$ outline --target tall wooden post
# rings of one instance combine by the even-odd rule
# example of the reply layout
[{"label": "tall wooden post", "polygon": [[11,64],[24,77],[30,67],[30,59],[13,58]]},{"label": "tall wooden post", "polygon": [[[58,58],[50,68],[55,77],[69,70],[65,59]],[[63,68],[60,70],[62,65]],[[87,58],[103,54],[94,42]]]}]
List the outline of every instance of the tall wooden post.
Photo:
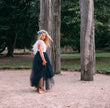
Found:
[{"label": "tall wooden post", "polygon": [[[51,7],[51,0],[40,0],[40,11],[39,24],[39,30],[43,29],[47,31],[48,31],[48,32],[51,37],[52,25],[52,20]],[[51,45],[47,50],[48,56],[49,54],[50,62],[51,60]]]},{"label": "tall wooden post", "polygon": [[81,20],[81,32],[80,36],[81,36],[80,40],[81,59],[81,80],[88,81],[92,81],[93,79],[93,75],[95,72],[95,44],[94,39],[95,41],[94,36],[94,5],[93,0],[80,0],[80,4]]},{"label": "tall wooden post", "polygon": [[61,72],[61,64],[60,49],[60,35],[61,21],[61,0],[53,0],[52,11],[52,36],[53,40],[52,49],[52,65],[55,73],[58,74]]}]

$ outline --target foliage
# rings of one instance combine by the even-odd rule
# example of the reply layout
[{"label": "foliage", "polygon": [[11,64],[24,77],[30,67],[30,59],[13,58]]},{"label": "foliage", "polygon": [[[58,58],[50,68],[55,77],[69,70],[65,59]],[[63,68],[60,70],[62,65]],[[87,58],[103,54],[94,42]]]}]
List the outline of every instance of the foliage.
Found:
[{"label": "foliage", "polygon": [[19,36],[17,40],[17,48],[31,48],[33,43],[36,39],[36,30],[37,32],[39,27],[38,26],[39,9],[39,1],[37,0],[36,3],[35,0],[30,0],[33,1],[35,2],[29,2],[31,3],[27,6],[26,5],[27,9],[27,16],[26,14],[25,19],[22,26],[21,25],[21,30],[19,34]]},{"label": "foliage", "polygon": [[24,0],[26,1],[22,0],[17,1],[15,0],[2,0],[0,3],[0,42],[3,43],[4,41],[8,43],[12,42],[12,41],[16,34],[17,34],[17,40],[16,47],[19,48],[30,48],[32,43],[35,39],[36,30],[38,30],[38,14],[35,13],[39,13],[39,1],[33,0]]},{"label": "foliage", "polygon": [[[15,37],[15,35],[17,35],[16,46],[14,47],[19,48],[31,48],[32,45],[35,40],[36,36],[35,36],[38,29],[38,20],[40,7],[39,2],[39,0],[1,0],[0,3],[0,51],[5,48],[8,43],[12,43]],[[72,50],[76,50],[80,51],[80,13],[79,0],[62,0],[61,13],[61,47],[68,46],[70,46],[74,49]],[[109,50],[110,52],[110,4],[109,0],[94,0],[94,4],[95,10],[94,9],[95,27],[95,38],[96,48],[98,49],[102,49]]]},{"label": "foliage", "polygon": [[94,0],[94,4],[95,10],[94,15],[95,13],[94,18],[95,16],[95,30],[96,44],[96,48],[106,48],[110,50],[110,4],[109,0]]},{"label": "foliage", "polygon": [[[80,44],[80,12],[79,1],[73,0],[62,0],[62,12],[61,21],[62,19],[61,25],[62,23],[61,28],[61,45],[62,47],[66,46],[70,46],[75,50],[79,50]],[[95,23],[95,38],[96,48],[99,49],[105,49],[110,51],[110,4],[109,0],[94,0],[94,15],[95,21],[94,19]]]},{"label": "foliage", "polygon": [[62,32],[61,39],[61,47],[67,46],[71,46],[74,50],[80,50],[80,40],[79,42],[80,38],[80,12],[79,5],[79,1],[73,0],[64,0],[62,3],[61,18],[61,34]]}]

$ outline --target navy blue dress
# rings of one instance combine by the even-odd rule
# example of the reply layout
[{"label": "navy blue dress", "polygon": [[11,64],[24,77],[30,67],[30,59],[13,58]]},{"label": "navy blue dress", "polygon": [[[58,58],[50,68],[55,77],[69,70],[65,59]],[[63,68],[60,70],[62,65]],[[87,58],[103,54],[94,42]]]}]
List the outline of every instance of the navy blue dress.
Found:
[{"label": "navy blue dress", "polygon": [[40,53],[38,50],[34,57],[33,62],[32,71],[30,77],[31,86],[37,87],[38,84],[40,79],[43,77],[43,88],[44,86],[46,90],[50,89],[53,85],[54,83],[54,79],[53,78],[54,74],[51,63],[50,62],[48,55],[46,52],[43,52],[45,59],[47,62],[45,66],[42,65],[42,61],[43,63],[41,56],[40,57]]}]

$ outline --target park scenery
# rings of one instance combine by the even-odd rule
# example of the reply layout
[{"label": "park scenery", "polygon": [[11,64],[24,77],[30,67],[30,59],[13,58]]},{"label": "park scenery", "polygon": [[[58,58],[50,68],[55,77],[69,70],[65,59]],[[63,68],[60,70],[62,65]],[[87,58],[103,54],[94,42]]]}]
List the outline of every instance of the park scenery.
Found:
[{"label": "park scenery", "polygon": [[[109,0],[0,0],[0,108],[110,108],[110,4]],[[47,53],[49,57],[53,69],[54,75],[54,85],[52,89],[48,90],[41,94],[36,91],[36,88],[32,87],[30,83],[30,76],[32,71],[33,61],[35,56],[32,49],[34,44],[37,40],[39,30],[46,30],[51,37],[53,41],[50,41],[50,45],[47,49]]]}]

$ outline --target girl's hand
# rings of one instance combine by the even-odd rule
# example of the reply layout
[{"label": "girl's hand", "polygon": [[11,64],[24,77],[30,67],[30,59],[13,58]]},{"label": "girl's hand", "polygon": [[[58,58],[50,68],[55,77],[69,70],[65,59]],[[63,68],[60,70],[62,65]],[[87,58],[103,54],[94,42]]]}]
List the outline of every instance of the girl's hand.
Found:
[{"label": "girl's hand", "polygon": [[44,67],[46,65],[47,61],[43,61],[42,64]]}]

